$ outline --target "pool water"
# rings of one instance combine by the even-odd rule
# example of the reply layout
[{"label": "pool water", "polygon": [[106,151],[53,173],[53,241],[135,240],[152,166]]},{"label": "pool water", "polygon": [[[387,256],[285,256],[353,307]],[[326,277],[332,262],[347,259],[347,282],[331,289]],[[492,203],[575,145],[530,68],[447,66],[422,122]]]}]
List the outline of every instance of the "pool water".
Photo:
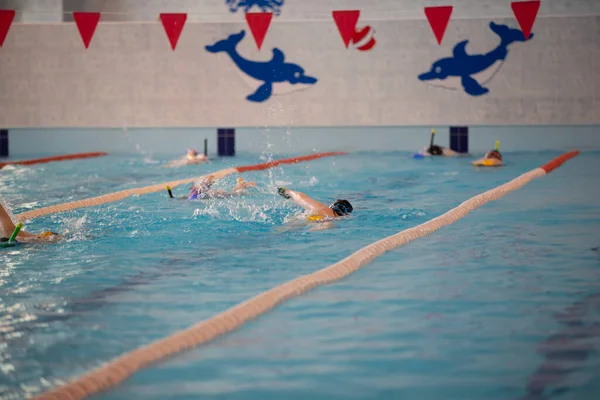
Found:
[{"label": "pool water", "polygon": [[[598,152],[582,154],[554,172],[478,210],[457,223],[388,253],[339,283],[315,289],[284,304],[237,331],[142,371],[116,388],[93,398],[102,399],[218,399],[247,400],[292,399],[438,399],[452,400],[511,399],[600,399],[600,335],[600,298],[570,327],[556,316],[600,290],[600,237]],[[29,245],[0,250],[0,399],[20,399],[41,392],[135,348],[192,325],[276,285],[327,266],[377,240],[436,217],[465,200],[547,162],[560,153],[507,153],[505,168],[479,169],[471,167],[472,158],[414,159],[407,153],[352,153],[243,175],[259,184],[254,194],[240,199],[183,201],[169,199],[166,192],[135,196],[116,202],[36,219],[25,224],[28,231],[67,231],[68,241],[54,245]],[[129,188],[200,175],[227,167],[265,162],[265,155],[245,154],[204,165],[170,169],[161,166],[173,156],[115,156],[0,170],[0,191],[15,213]],[[299,190],[328,204],[337,198],[347,198],[354,206],[353,216],[324,231],[290,224],[301,210],[275,193],[278,186]],[[539,349],[566,329],[566,336],[549,353]],[[221,188],[232,189],[236,175],[219,182]],[[177,187],[174,195],[185,195],[186,187]]]}]

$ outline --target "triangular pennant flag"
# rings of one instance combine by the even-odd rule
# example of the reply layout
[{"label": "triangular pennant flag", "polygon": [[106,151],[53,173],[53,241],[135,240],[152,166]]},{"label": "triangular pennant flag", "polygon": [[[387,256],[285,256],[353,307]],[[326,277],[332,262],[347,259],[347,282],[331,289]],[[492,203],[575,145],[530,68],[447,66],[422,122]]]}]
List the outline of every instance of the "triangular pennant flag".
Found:
[{"label": "triangular pennant flag", "polygon": [[433,32],[440,46],[442,41],[451,16],[453,10],[453,6],[436,6],[432,7],[425,7],[424,11]]},{"label": "triangular pennant flag", "polygon": [[348,47],[355,33],[357,24],[360,16],[360,10],[344,10],[342,11],[333,11],[332,14],[334,20],[336,24],[346,48]]},{"label": "triangular pennant flag", "polygon": [[245,17],[250,30],[253,36],[258,49],[260,50],[269,27],[272,20],[272,13],[268,12],[263,13],[246,13]]},{"label": "triangular pennant flag", "polygon": [[187,19],[187,13],[161,13],[160,17],[167,36],[171,45],[173,52],[175,49],[177,44],[184,26]]},{"label": "triangular pennant flag", "polygon": [[75,21],[81,36],[83,42],[86,49],[88,49],[90,43],[93,36],[98,23],[100,19],[101,13],[99,12],[73,12],[73,17]]},{"label": "triangular pennant flag", "polygon": [[15,16],[15,10],[0,10],[0,47],[2,47],[5,39],[7,35],[13,20]]},{"label": "triangular pennant flag", "polygon": [[531,30],[533,26],[539,10],[540,6],[540,0],[531,0],[533,1],[512,2],[511,5],[514,14],[517,20],[526,40],[530,38],[531,34]]}]

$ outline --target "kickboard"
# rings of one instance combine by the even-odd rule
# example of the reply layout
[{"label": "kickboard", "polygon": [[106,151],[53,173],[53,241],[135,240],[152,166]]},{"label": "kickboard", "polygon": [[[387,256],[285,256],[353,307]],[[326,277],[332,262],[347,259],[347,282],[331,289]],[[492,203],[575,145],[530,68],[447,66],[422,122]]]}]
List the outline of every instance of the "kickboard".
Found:
[{"label": "kickboard", "polygon": [[492,160],[481,159],[474,162],[473,163],[474,166],[479,167],[500,167],[504,166],[504,163],[500,162],[499,163],[493,160]]}]

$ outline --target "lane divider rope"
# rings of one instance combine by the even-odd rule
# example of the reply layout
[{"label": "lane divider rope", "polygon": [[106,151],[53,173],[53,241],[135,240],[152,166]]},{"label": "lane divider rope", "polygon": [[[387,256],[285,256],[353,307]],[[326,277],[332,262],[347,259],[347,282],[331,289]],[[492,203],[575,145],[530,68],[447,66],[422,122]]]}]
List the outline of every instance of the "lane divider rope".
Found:
[{"label": "lane divider rope", "polygon": [[50,206],[20,213],[15,216],[17,222],[22,222],[47,215],[76,209],[95,206],[124,199],[133,195],[138,195],[164,191],[166,186],[173,188],[181,185],[195,182],[209,175],[212,175],[219,179],[231,174],[263,170],[286,164],[292,164],[309,161],[321,158],[348,154],[343,152],[325,152],[302,156],[270,161],[265,163],[230,168],[217,171],[203,176],[184,179],[138,188],[124,190],[86,199]]},{"label": "lane divider rope", "polygon": [[505,195],[522,187],[531,181],[549,173],[570,159],[578,155],[580,151],[572,151],[559,156],[541,167],[530,171],[502,185],[467,200],[448,212],[424,223],[380,240],[361,249],[337,263],[313,273],[295,279],[256,296],[191,327],[127,353],[84,375],[64,385],[49,391],[35,398],[39,400],[79,400],[113,388],[130,377],[139,370],[166,358],[208,342],[235,329],[265,313],[276,306],[313,288],[340,280],[361,268],[383,254],[405,244],[430,234],[461,219],[474,210],[493,200],[497,200]]},{"label": "lane divider rope", "polygon": [[105,156],[108,154],[105,152],[91,152],[89,153],[82,153],[66,155],[48,157],[35,159],[25,160],[18,160],[12,161],[0,162],[0,169],[8,165],[32,165],[51,162],[71,160],[78,159],[84,159]]}]

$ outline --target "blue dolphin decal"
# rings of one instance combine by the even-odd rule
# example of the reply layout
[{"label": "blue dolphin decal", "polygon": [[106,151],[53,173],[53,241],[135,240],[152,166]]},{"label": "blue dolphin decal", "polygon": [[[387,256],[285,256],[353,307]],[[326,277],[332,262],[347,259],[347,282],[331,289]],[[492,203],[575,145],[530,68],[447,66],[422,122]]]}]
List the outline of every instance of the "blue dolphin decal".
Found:
[{"label": "blue dolphin decal", "polygon": [[211,53],[223,52],[227,53],[240,70],[247,75],[259,81],[265,82],[255,92],[247,97],[248,101],[259,102],[263,102],[270,98],[273,90],[273,83],[288,82],[291,84],[313,84],[317,82],[316,78],[305,75],[303,68],[298,65],[284,62],[285,56],[283,52],[275,47],[273,50],[273,56],[271,60],[267,62],[258,62],[245,59],[237,52],[237,46],[245,36],[245,31],[230,35],[227,39],[221,40],[212,45],[206,46],[206,50]]},{"label": "blue dolphin decal", "polygon": [[[466,49],[468,39],[457,44],[454,48],[452,57],[440,59],[434,62],[430,70],[418,76],[418,79],[422,81],[445,80],[449,77],[456,77],[460,78],[462,86],[466,93],[472,96],[482,96],[490,91],[472,76],[490,69],[493,65],[506,59],[508,52],[508,46],[515,42],[525,42],[526,40],[521,30],[511,28],[505,25],[502,25],[491,22],[489,28],[500,37],[500,43],[497,47],[486,54],[472,55],[467,54]],[[529,40],[534,36],[531,33]]]},{"label": "blue dolphin decal", "polygon": [[274,15],[279,16],[284,0],[226,0],[226,3],[229,7],[231,12],[234,13],[240,8],[244,8],[244,12],[248,13],[252,8],[252,7],[256,6],[260,8],[262,12],[272,11]]}]

